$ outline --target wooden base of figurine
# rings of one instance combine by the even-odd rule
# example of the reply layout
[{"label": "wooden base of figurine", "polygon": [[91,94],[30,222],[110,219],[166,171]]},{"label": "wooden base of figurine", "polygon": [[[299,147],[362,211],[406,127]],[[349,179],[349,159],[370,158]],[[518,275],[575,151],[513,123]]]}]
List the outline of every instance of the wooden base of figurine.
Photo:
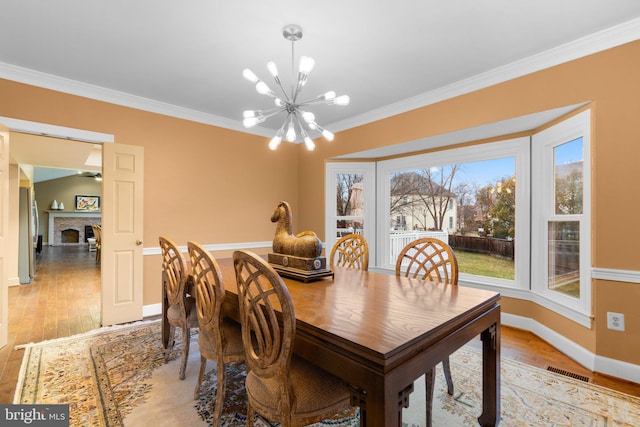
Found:
[{"label": "wooden base of figurine", "polygon": [[268,253],[268,261],[273,268],[282,276],[302,281],[306,283],[313,281],[322,279],[326,277],[333,277],[334,273],[330,270],[326,268],[326,257],[305,258],[275,253]]}]

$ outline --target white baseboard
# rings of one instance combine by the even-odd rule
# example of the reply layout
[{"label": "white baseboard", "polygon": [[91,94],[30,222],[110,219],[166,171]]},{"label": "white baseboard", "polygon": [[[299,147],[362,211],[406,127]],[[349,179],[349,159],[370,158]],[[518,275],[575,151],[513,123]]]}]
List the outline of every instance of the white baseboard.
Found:
[{"label": "white baseboard", "polygon": [[20,285],[20,280],[18,276],[14,276],[16,277],[8,278],[7,280],[7,284],[9,287],[16,286]]},{"label": "white baseboard", "polygon": [[163,314],[162,313],[162,304],[160,303],[156,303],[158,304],[154,304],[143,306],[143,318],[154,316]]},{"label": "white baseboard", "polygon": [[640,365],[633,364],[626,362],[597,355],[591,352],[560,334],[532,319],[507,313],[501,313],[501,320],[502,324],[526,330],[531,332],[543,339],[574,360],[578,363],[591,371],[600,373],[638,383],[640,383]]}]

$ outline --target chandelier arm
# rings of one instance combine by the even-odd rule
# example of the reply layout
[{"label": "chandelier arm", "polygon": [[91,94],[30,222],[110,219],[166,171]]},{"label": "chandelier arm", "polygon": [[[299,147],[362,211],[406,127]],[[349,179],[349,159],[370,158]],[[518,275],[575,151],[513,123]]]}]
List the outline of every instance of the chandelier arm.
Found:
[{"label": "chandelier arm", "polygon": [[295,91],[293,98],[293,102],[295,103],[297,98],[305,84],[308,77],[308,75],[304,75],[304,74],[299,72]]},{"label": "chandelier arm", "polygon": [[265,116],[270,117],[274,114],[271,113],[283,111],[285,109],[282,107],[274,107],[269,109],[263,110],[256,110],[254,111],[259,114],[256,114],[260,116]]},{"label": "chandelier arm", "polygon": [[271,113],[263,115],[263,121],[268,119],[278,114],[283,111],[285,111],[287,110],[283,108],[279,108],[275,111],[272,111]]},{"label": "chandelier arm", "polygon": [[318,96],[314,98],[299,102],[298,105],[302,106],[311,105],[321,104],[332,105],[336,105],[333,103],[333,99],[326,99],[326,94],[323,94]]},{"label": "chandelier arm", "polygon": [[276,78],[276,82],[278,86],[282,92],[284,96],[284,100],[287,102],[291,102],[291,100],[288,95],[280,80]]}]

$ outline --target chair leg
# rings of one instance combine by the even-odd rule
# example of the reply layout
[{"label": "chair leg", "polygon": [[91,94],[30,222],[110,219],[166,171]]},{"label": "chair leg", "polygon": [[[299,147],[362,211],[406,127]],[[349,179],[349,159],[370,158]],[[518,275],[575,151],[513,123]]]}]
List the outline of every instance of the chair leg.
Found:
[{"label": "chair leg", "polygon": [[433,396],[435,376],[435,368],[431,368],[425,375],[425,392],[426,405],[425,403],[426,411],[426,427],[432,427],[432,416]]},{"label": "chair leg", "polygon": [[217,363],[217,388],[213,422],[214,426],[220,425],[221,418],[223,410],[225,400],[226,386],[226,366],[222,360],[218,360]]},{"label": "chair leg", "polygon": [[175,342],[175,326],[171,325],[169,327],[169,335],[167,348],[165,350],[165,362],[166,364],[169,360],[169,356],[171,351],[173,350]]},{"label": "chair leg", "polygon": [[203,356],[201,356],[201,361],[199,373],[194,393],[194,400],[197,400],[200,394],[200,389],[203,377],[206,370],[206,365],[207,359]]},{"label": "chair leg", "polygon": [[449,359],[448,357],[442,362],[443,364],[444,374],[447,385],[447,391],[449,395],[453,395],[454,393],[454,387],[452,379],[450,367]]},{"label": "chair leg", "polygon": [[190,329],[184,325],[183,330],[183,340],[182,357],[180,371],[179,376],[180,380],[184,380],[186,375],[185,376],[187,360],[189,355],[190,339]]},{"label": "chair leg", "polygon": [[247,414],[246,427],[252,427],[254,423],[255,417],[255,411],[251,405],[250,402],[247,402]]}]

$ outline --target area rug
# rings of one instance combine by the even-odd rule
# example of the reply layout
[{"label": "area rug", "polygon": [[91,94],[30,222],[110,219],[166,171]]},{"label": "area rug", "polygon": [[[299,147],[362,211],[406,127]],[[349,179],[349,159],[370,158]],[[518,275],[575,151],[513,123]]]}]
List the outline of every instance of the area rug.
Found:
[{"label": "area rug", "polygon": [[[143,322],[132,325],[100,329],[88,334],[24,346],[25,352],[13,403],[62,403],[70,405],[70,426],[77,426],[211,426],[212,403],[216,392],[215,364],[210,361],[199,399],[193,400],[193,394],[199,366],[197,337],[193,337],[185,381],[178,380],[179,351],[181,343],[177,343],[169,362],[165,364],[161,343],[160,322]],[[503,358],[501,368],[501,426],[640,426],[640,399],[581,381]],[[451,356],[451,367],[456,391],[453,397],[447,394],[441,367],[437,366],[433,426],[477,426],[477,418],[481,411],[481,354],[475,349],[464,347]],[[243,364],[230,364],[227,373],[229,379],[222,426],[244,426],[246,406],[244,383],[245,372]],[[416,382],[409,408],[403,411],[403,425],[410,427],[424,427],[424,383],[422,378]],[[359,425],[358,411],[351,411],[314,425],[350,427]],[[277,426],[259,418],[255,425],[263,427]]]}]

